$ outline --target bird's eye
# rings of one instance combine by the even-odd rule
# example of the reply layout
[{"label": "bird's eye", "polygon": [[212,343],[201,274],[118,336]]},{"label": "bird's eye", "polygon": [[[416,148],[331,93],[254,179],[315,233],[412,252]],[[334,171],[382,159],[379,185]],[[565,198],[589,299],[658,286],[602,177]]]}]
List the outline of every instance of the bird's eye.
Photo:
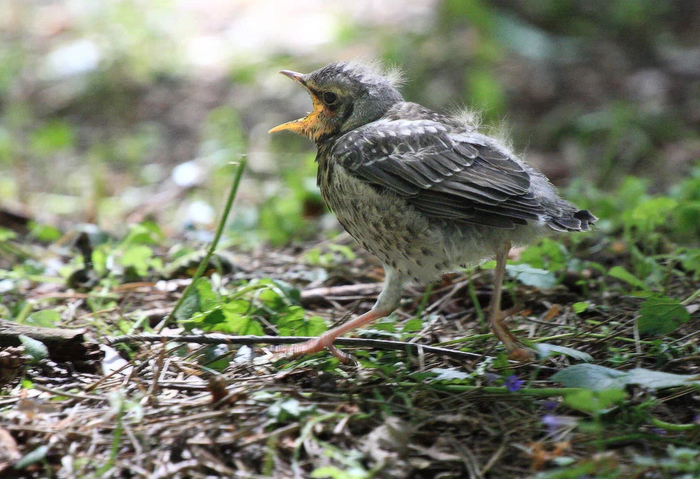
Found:
[{"label": "bird's eye", "polygon": [[338,97],[335,93],[331,92],[324,92],[322,97],[325,104],[328,105],[332,105],[336,103],[338,99]]}]

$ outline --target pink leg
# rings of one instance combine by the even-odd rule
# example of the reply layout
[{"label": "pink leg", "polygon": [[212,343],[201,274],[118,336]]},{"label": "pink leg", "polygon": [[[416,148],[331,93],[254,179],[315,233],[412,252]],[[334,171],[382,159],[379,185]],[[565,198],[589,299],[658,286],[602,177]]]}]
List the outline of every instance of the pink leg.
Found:
[{"label": "pink leg", "polygon": [[505,316],[500,307],[501,301],[502,284],[504,279],[507,260],[507,256],[511,246],[510,242],[503,245],[496,253],[496,265],[494,283],[494,291],[491,298],[489,309],[489,320],[490,326],[494,334],[506,347],[512,359],[523,361],[532,359],[533,355],[531,351],[523,348],[521,344],[502,321]]},{"label": "pink leg", "polygon": [[326,332],[317,338],[309,340],[305,342],[288,346],[274,350],[275,353],[280,353],[294,357],[308,354],[312,354],[327,349],[340,360],[346,363],[350,361],[350,356],[333,346],[333,342],[340,336],[354,329],[362,326],[372,321],[389,315],[392,311],[385,311],[373,309],[368,312],[348,322]]}]

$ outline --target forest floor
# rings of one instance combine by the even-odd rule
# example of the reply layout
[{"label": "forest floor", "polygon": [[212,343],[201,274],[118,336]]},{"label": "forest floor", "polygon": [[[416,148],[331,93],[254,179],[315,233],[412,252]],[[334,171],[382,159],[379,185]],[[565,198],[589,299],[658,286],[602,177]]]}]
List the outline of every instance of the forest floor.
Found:
[{"label": "forest floor", "polygon": [[[75,249],[59,242],[25,244],[6,238],[4,256],[25,254],[23,266],[5,270],[3,305],[14,321],[2,325],[4,344],[17,335],[12,325],[30,326],[26,335],[41,338],[45,346],[22,335],[23,346],[0,349],[4,386],[0,401],[0,469],[4,477],[425,477],[696,477],[700,473],[699,314],[698,280],[680,259],[665,262],[658,292],[650,293],[649,278],[636,278],[629,243],[596,233],[563,245],[550,240],[513,253],[503,306],[518,309],[509,322],[514,332],[540,353],[539,360],[512,362],[486,327],[484,316],[492,288],[492,263],[446,277],[432,287],[408,286],[399,312],[339,343],[356,361],[345,365],[326,352],[291,360],[271,353],[269,336],[282,336],[281,343],[292,342],[295,336],[315,336],[333,324],[370,308],[381,288],[382,267],[345,237],[289,248],[242,252],[232,248],[218,254],[170,326],[159,335],[154,332],[179,299],[201,255],[196,249],[177,255],[158,244],[153,226],[134,228],[128,238],[86,250],[84,241],[68,242],[94,259],[86,266]],[[74,266],[68,281],[30,273],[31,261]],[[67,332],[62,340],[32,333],[44,325]]]}]

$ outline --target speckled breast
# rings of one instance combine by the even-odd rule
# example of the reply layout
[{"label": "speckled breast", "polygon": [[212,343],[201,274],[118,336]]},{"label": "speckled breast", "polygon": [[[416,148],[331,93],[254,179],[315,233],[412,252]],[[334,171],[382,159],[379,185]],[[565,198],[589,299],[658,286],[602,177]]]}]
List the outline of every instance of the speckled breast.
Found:
[{"label": "speckled breast", "polygon": [[336,215],[339,221],[349,234],[367,250],[379,258],[384,265],[396,270],[406,277],[419,281],[429,281],[450,268],[452,255],[444,241],[443,232],[401,198],[388,191],[381,191],[350,174],[341,166],[319,161],[319,183],[323,198]]}]

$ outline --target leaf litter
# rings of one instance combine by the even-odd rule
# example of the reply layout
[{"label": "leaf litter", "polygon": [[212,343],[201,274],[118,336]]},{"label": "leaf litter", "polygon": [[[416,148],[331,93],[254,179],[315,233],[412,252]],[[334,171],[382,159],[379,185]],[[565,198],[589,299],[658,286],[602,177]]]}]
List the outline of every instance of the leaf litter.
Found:
[{"label": "leaf litter", "polygon": [[[389,340],[391,345],[411,343],[412,349],[350,349],[358,363],[347,367],[326,353],[293,360],[273,357],[265,345],[183,343],[175,340],[178,334],[201,335],[205,332],[278,335],[317,335],[330,325],[372,305],[381,273],[376,262],[361,251],[323,264],[324,275],[309,275],[310,266],[299,248],[233,255],[231,273],[200,279],[164,340],[151,342],[126,341],[105,348],[110,362],[75,367],[35,353],[36,365],[25,364],[23,383],[8,379],[5,396],[0,397],[1,427],[17,439],[23,470],[4,469],[9,475],[50,470],[59,477],[78,475],[165,477],[372,477],[461,477],[525,477],[547,469],[581,468],[605,474],[612,460],[621,471],[656,471],[659,467],[638,459],[647,454],[665,461],[668,446],[686,447],[698,439],[697,354],[698,318],[682,314],[679,301],[628,296],[606,277],[576,273],[575,282],[526,264],[511,268],[510,301],[525,304],[511,320],[515,330],[540,352],[540,361],[524,364],[509,362],[495,339],[484,329],[478,312],[488,304],[491,286],[489,269],[448,276],[430,290],[409,285],[404,306],[392,319],[357,333],[361,340]],[[172,307],[188,280],[175,278],[122,284],[107,294],[56,288],[49,294],[24,291],[45,314],[61,321],[54,326],[87,327],[94,342],[107,344],[100,329],[111,335],[148,333]],[[673,319],[663,338],[639,324],[641,318]],[[683,298],[692,293],[688,279],[673,280],[666,294]],[[428,350],[429,345],[460,350],[471,359],[456,359]],[[597,456],[600,440],[629,448]],[[154,254],[138,253],[145,263],[161,255],[153,245]],[[414,314],[426,303],[432,309],[424,316]]]}]

